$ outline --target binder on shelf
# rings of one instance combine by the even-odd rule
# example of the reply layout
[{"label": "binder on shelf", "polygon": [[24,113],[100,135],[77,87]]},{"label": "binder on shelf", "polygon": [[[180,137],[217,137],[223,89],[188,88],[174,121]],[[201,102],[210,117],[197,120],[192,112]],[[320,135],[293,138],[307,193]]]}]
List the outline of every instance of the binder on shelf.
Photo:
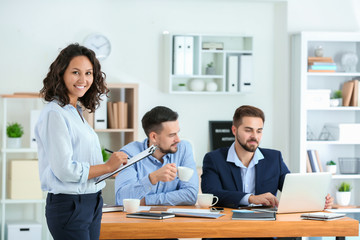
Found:
[{"label": "binder on shelf", "polygon": [[312,172],[320,172],[320,171],[318,163],[315,152],[315,150],[310,150],[312,157],[312,158],[314,162],[315,171]]},{"label": "binder on shelf", "polygon": [[309,159],[312,171],[313,172],[319,172],[319,170],[315,156],[315,153],[314,155],[312,150],[307,150],[307,152]]},{"label": "binder on shelf", "polygon": [[354,82],[352,81],[348,81],[344,83],[342,89],[342,96],[343,106],[350,106],[350,102],[352,97],[354,85]]},{"label": "binder on shelf", "polygon": [[128,120],[127,122],[128,116],[128,104],[126,102],[120,101],[122,102],[117,102],[118,112],[118,128],[123,129],[127,128],[128,126]]},{"label": "binder on shelf", "polygon": [[239,73],[239,57],[237,56],[229,56],[228,58],[227,77],[227,88],[228,92],[236,92],[238,91]]},{"label": "binder on shelf", "polygon": [[119,110],[118,104],[117,102],[113,102],[112,105],[113,112],[114,118],[114,128],[117,129],[119,128],[119,119],[118,108]]},{"label": "binder on shelf", "polygon": [[318,152],[317,150],[312,150],[314,151],[317,162],[318,167],[320,172],[323,172],[322,164],[321,163]]},{"label": "binder on shelf", "polygon": [[185,61],[185,49],[184,51],[185,43],[185,37],[183,36],[174,36],[174,45],[173,50],[174,48],[173,59],[173,63],[174,61],[173,68],[173,74],[176,75],[183,75],[185,72],[185,65],[184,67]]},{"label": "binder on shelf", "polygon": [[251,55],[241,55],[240,58],[240,71],[239,82],[240,80],[239,86],[240,86],[239,90],[242,92],[249,92],[252,90],[253,78],[253,56]]},{"label": "binder on shelf", "polygon": [[194,37],[190,36],[186,36],[185,39],[185,46],[184,53],[185,51],[184,60],[184,74],[188,75],[192,75],[193,73],[193,64],[194,46]]},{"label": "binder on shelf", "polygon": [[309,156],[310,155],[306,154],[306,169],[307,173],[311,173],[312,171],[311,164],[310,163]]},{"label": "binder on shelf", "polygon": [[350,104],[350,106],[358,106],[358,102],[359,86],[358,88],[359,81],[356,79],[351,81],[353,81],[353,93],[351,97]]},{"label": "binder on shelf", "polygon": [[99,107],[96,110],[94,114],[94,128],[97,129],[107,129],[107,98],[105,94],[104,94],[99,98],[101,98]]},{"label": "binder on shelf", "polygon": [[107,102],[107,109],[108,123],[108,127],[112,129],[116,128],[115,127],[114,118],[114,114],[113,109],[112,102]]}]

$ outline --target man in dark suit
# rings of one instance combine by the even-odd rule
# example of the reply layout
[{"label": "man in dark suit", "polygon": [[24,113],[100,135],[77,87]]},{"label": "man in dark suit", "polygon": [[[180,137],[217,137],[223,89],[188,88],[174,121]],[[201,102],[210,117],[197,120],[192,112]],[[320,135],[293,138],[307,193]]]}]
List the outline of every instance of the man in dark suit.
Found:
[{"label": "man in dark suit", "polygon": [[[286,174],[290,172],[284,162],[281,153],[276,150],[261,148],[258,147],[261,140],[265,118],[263,111],[253,106],[244,105],[236,109],[233,119],[232,133],[235,137],[235,140],[231,147],[217,149],[205,155],[203,163],[203,171],[201,184],[202,192],[207,193],[211,193],[219,198],[217,205],[225,207],[236,208],[241,205],[257,204],[277,206],[278,202],[276,195],[277,190],[282,190],[283,185]],[[325,208],[331,208],[333,199],[329,194],[326,198]]]}]

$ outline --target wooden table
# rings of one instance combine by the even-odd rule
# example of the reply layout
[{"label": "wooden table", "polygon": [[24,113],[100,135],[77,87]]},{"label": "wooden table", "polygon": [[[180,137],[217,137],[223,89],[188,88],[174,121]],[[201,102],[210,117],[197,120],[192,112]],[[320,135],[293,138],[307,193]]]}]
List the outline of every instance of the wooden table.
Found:
[{"label": "wooden table", "polygon": [[[126,218],[126,213],[118,212],[104,213],[102,218],[100,239],[152,239],[175,238],[232,238],[255,237],[290,237],[313,236],[337,236],[337,239],[345,239],[345,236],[359,236],[359,221],[346,217],[338,220],[326,221],[304,220],[300,219],[300,213],[290,214],[277,214],[277,221],[255,221],[231,220],[232,214],[230,209],[225,209],[225,215],[217,219],[197,218],[178,217],[162,220]],[[181,208],[196,208],[187,206]]]}]

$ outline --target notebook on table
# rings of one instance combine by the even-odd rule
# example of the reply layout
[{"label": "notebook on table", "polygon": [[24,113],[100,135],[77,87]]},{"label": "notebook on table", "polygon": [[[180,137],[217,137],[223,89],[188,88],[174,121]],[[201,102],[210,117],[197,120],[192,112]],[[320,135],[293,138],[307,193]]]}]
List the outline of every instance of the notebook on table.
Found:
[{"label": "notebook on table", "polygon": [[331,179],[331,173],[319,172],[321,173],[290,173],[285,176],[284,184],[279,202],[279,204],[277,208],[266,207],[252,208],[258,211],[263,211],[281,213],[309,212],[319,211],[323,211],[325,206],[325,198],[329,191]]},{"label": "notebook on table", "polygon": [[135,213],[130,213],[125,216],[128,218],[137,218],[154,219],[158,219],[158,220],[170,218],[175,217],[175,214],[171,213],[164,212],[162,213],[158,213],[142,212],[139,212]]}]

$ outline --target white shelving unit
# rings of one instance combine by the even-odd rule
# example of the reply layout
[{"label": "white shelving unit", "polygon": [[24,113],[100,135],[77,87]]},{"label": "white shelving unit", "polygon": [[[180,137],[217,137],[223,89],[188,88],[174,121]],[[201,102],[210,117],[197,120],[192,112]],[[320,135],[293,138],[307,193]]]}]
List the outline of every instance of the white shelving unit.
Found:
[{"label": "white shelving unit", "polygon": [[[360,107],[339,107],[309,108],[306,104],[306,91],[310,89],[329,89],[333,91],[341,89],[344,82],[357,78],[360,79],[360,67],[359,62],[356,68],[357,72],[342,72],[341,57],[344,53],[351,52],[356,53],[360,60],[360,33],[324,32],[303,32],[292,36],[292,83],[291,96],[292,94],[291,125],[292,136],[291,141],[291,166],[293,171],[306,173],[306,150],[311,149],[316,149],[319,153],[319,157],[324,170],[327,161],[332,160],[337,163],[337,174],[333,176],[331,192],[335,197],[336,188],[343,181],[350,182],[353,187],[350,205],[360,206],[360,174],[340,174],[338,157],[360,157],[360,135],[358,141],[341,141],[337,140],[323,141],[316,139],[307,140],[307,131],[309,127],[317,139],[319,136],[323,127],[327,123],[360,123]],[[332,57],[337,65],[339,70],[334,73],[308,73],[308,57],[314,56],[314,50],[320,44],[324,50],[324,57]],[[341,210],[347,212],[346,208]]]},{"label": "white shelving unit", "polygon": [[[116,102],[123,101],[128,104],[127,128],[121,128],[93,129],[98,134],[100,142],[102,146],[115,151],[119,150],[123,146],[133,141],[137,140],[138,130],[138,84],[126,83],[108,83],[108,89],[110,90],[108,94],[109,98],[106,100],[109,102]],[[90,113],[84,112],[84,116],[90,126],[94,127],[94,113]]]},{"label": "white shelving unit", "polygon": [[[165,59],[164,64],[168,70],[165,76],[165,81],[167,86],[167,90],[171,93],[204,94],[228,94],[230,93],[237,94],[241,91],[239,86],[236,86],[236,90],[233,91],[229,90],[228,76],[227,72],[228,68],[228,62],[229,56],[239,56],[238,75],[240,75],[241,67],[241,56],[253,56],[253,37],[245,35],[219,35],[197,34],[164,34],[165,40]],[[185,65],[187,64],[192,66],[192,70],[190,74],[176,74],[174,65],[177,60],[174,51],[175,37],[189,37],[193,38],[193,48],[190,59],[190,63],[188,63],[185,56]],[[190,84],[195,79],[199,79],[205,83],[205,89],[201,91],[191,91]],[[203,43],[218,43],[222,44],[221,49],[203,49]],[[209,75],[206,74],[206,67],[212,61],[215,69],[215,74]],[[206,85],[210,82],[216,83],[217,89],[216,91],[206,91]],[[246,69],[252,76],[252,67],[247,67]],[[178,84],[184,84],[186,85],[185,89],[180,89]]]},{"label": "white shelving unit", "polygon": [[[42,109],[43,104],[40,98],[36,96],[23,94],[21,95],[1,95],[2,103],[2,123],[1,121],[2,127],[1,129],[2,133],[1,156],[2,165],[1,163],[1,240],[5,240],[5,226],[8,221],[35,221],[42,224],[42,239],[49,239],[50,237],[45,218],[45,199],[9,199],[7,195],[7,179],[8,181],[7,166],[10,159],[37,159],[37,148],[30,148],[30,138],[29,133],[30,125],[30,110],[35,109]],[[7,147],[6,127],[8,122],[14,122],[18,122],[24,126],[23,148],[13,149]],[[17,111],[8,111],[11,109]]]}]

